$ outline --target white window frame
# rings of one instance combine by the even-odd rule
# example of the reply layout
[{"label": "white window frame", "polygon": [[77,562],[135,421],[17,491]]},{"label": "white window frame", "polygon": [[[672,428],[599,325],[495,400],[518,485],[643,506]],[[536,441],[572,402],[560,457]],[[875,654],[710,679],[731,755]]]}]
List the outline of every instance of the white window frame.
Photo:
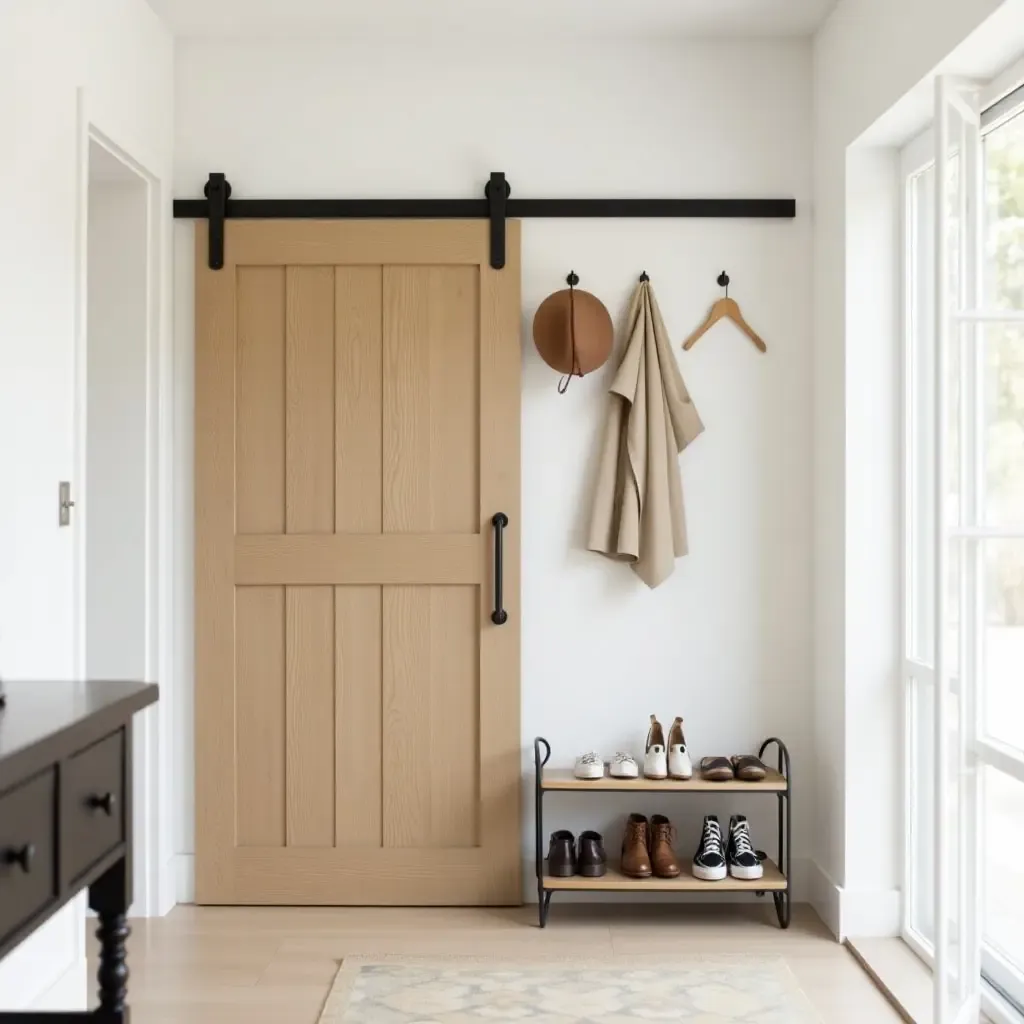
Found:
[{"label": "white window frame", "polygon": [[[935,133],[932,127],[907,144],[900,155],[903,190],[901,271],[902,341],[902,409],[904,437],[901,471],[902,486],[902,665],[901,678],[904,689],[904,821],[902,937],[933,969],[936,961],[933,943],[913,928],[912,912],[915,799],[911,777],[916,761],[912,723],[912,679],[935,692],[935,667],[908,653],[910,595],[913,587],[911,510],[915,503],[912,471],[918,450],[911,406],[913,325],[922,311],[913,307],[913,280],[922,267],[911,265],[911,232],[914,212],[911,205],[913,179],[935,164]],[[1024,59],[980,91],[983,135],[1016,116],[1024,117]],[[970,742],[969,758],[979,765],[989,765],[1024,783],[1024,753],[981,734],[980,721]],[[1011,991],[1024,1006],[1024,972],[1018,972],[993,949],[986,948],[983,954],[984,975],[1004,991]],[[964,540],[967,553],[976,557],[984,540],[1005,538],[1024,539],[1024,523],[1018,530],[981,526],[975,518],[968,518],[951,531],[953,538]],[[976,389],[968,401],[962,401],[961,444],[971,444],[970,462],[978,468],[978,423],[983,413]],[[987,986],[981,997],[984,1011],[997,1024],[1017,1024],[1021,1019],[994,987]],[[982,309],[969,311],[963,318],[965,322],[1024,322],[1024,313],[991,312]],[[970,516],[976,514],[979,481],[963,473],[961,493]],[[976,679],[981,667],[977,644],[971,644],[966,664],[972,666]],[[984,203],[981,194],[973,202]],[[962,616],[962,630],[968,618]],[[959,690],[955,679],[951,688]]]},{"label": "white window frame", "polygon": [[[935,165],[935,131],[931,127],[905,146],[900,157],[903,192],[901,264],[902,303],[902,408],[904,439],[901,472],[902,482],[902,667],[901,678],[904,689],[904,821],[902,938],[929,966],[935,967],[934,945],[913,927],[912,908],[916,807],[912,781],[916,758],[912,717],[912,678],[935,693],[935,667],[911,655],[908,649],[910,597],[913,585],[912,546],[913,471],[917,437],[911,401],[913,383],[913,326],[921,311],[914,308],[913,281],[920,268],[911,264],[911,247],[914,210],[911,205],[913,178]],[[983,136],[1014,116],[1024,116],[1024,59],[979,90],[983,120]],[[982,734],[980,717],[974,735],[970,739],[968,757],[978,765],[990,765],[1024,784],[1024,752]],[[1024,1004],[1024,971],[1017,971],[996,951],[987,947],[983,953],[984,976]],[[950,532],[952,537],[966,542],[964,546],[970,556],[976,557],[984,540],[1007,538],[1024,540],[1024,523],[1017,530],[980,526],[975,518],[968,518]],[[967,401],[961,401],[961,445],[971,444],[970,460],[978,470],[978,423],[983,413],[977,388]],[[983,1011],[998,1024],[1018,1024],[1021,1019],[993,987],[987,986],[982,995]],[[987,311],[969,310],[961,319],[965,322],[1024,322],[1024,312]],[[976,494],[981,484],[964,473],[961,480],[961,495]],[[981,665],[976,643],[965,653],[977,679]],[[964,502],[969,515],[977,512],[975,501]],[[973,201],[981,204],[985,198],[979,194]],[[958,682],[953,680],[953,691],[958,692]]]}]

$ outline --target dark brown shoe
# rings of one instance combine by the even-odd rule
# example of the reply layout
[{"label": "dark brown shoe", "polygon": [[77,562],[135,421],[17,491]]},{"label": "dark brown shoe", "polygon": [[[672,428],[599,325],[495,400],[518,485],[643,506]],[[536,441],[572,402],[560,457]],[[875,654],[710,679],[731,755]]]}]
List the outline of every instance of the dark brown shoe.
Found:
[{"label": "dark brown shoe", "polygon": [[736,778],[742,781],[759,782],[765,779],[767,772],[765,765],[756,757],[752,755],[734,755],[730,759]]},{"label": "dark brown shoe", "polygon": [[572,833],[565,830],[553,832],[550,838],[548,858],[548,874],[554,877],[564,878],[573,876],[576,871],[576,864],[575,841]]},{"label": "dark brown shoe", "polygon": [[725,756],[708,756],[701,759],[700,766],[701,777],[705,780],[719,782],[733,780],[735,776],[732,764]]},{"label": "dark brown shoe", "polygon": [[579,836],[577,860],[577,873],[582,877],[595,878],[604,876],[606,872],[606,856],[601,835],[593,831],[586,831]]},{"label": "dark brown shoe", "polygon": [[673,829],[667,817],[660,815],[654,815],[650,822],[650,858],[654,875],[659,878],[674,878],[680,875],[681,870],[673,850]]},{"label": "dark brown shoe", "polygon": [[631,814],[628,819],[622,847],[621,870],[624,875],[635,878],[649,878],[653,874],[648,845],[649,828],[647,818],[639,814]]}]

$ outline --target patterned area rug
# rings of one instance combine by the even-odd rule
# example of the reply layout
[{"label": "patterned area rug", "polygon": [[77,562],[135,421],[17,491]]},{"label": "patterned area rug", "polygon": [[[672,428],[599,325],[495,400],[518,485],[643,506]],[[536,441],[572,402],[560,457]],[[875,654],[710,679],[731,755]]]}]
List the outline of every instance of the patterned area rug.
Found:
[{"label": "patterned area rug", "polygon": [[623,962],[574,961],[531,963],[461,959],[345,958],[320,1017],[320,1024],[479,1024],[483,1022],[523,1022],[527,1024],[617,1024],[668,1021],[690,1024],[816,1024],[819,1020],[782,959],[738,956],[726,958]]}]

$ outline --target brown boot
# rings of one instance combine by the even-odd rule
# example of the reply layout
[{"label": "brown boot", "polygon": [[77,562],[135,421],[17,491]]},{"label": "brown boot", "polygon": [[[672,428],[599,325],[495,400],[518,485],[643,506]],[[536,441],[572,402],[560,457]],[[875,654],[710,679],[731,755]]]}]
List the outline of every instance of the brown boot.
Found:
[{"label": "brown boot", "polygon": [[639,814],[631,814],[628,819],[622,847],[621,870],[624,875],[635,878],[649,878],[652,874],[652,866],[648,848],[649,828],[647,818]]},{"label": "brown boot", "polygon": [[667,817],[660,815],[653,815],[650,824],[650,859],[655,877],[663,878],[674,878],[679,876],[681,870],[672,848],[673,830]]}]

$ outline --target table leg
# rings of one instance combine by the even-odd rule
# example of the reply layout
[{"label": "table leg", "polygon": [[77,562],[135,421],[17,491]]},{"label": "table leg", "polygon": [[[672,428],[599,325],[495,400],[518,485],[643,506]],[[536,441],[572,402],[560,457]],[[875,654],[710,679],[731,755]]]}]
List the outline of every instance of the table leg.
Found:
[{"label": "table leg", "polygon": [[126,942],[131,930],[127,923],[127,911],[131,901],[129,866],[128,859],[124,858],[113,865],[89,888],[89,906],[98,914],[99,924],[96,934],[100,942],[98,976],[100,1005],[96,1015],[108,1024],[127,1024],[129,1017],[127,1003],[127,986],[129,975]]}]

